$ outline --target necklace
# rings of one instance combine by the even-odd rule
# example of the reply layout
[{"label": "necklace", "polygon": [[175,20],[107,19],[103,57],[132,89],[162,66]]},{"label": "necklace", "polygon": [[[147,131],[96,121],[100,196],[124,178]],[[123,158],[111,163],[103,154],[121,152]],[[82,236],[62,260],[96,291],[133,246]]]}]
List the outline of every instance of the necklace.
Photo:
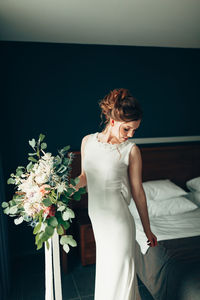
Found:
[{"label": "necklace", "polygon": [[111,142],[104,142],[100,141],[98,137],[99,133],[100,132],[96,132],[95,136],[98,143],[105,145],[111,146],[114,147],[126,144],[128,141],[129,140],[126,140],[120,143],[116,143],[112,144]]}]

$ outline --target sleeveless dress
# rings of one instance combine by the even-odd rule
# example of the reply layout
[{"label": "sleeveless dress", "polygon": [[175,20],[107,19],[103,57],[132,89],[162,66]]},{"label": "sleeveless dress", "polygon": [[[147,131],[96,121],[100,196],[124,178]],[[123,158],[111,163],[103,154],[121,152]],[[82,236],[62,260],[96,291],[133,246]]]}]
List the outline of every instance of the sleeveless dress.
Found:
[{"label": "sleeveless dress", "polygon": [[88,213],[92,224],[96,246],[96,262],[95,285],[95,291],[94,300],[141,300],[139,293],[135,268],[135,235],[136,237],[135,223],[128,206],[130,204],[131,194],[128,174],[129,154],[134,144],[132,141],[128,140],[119,144],[111,144],[98,141],[98,132],[89,135],[88,139],[85,145],[83,165],[87,180],[88,200]]}]

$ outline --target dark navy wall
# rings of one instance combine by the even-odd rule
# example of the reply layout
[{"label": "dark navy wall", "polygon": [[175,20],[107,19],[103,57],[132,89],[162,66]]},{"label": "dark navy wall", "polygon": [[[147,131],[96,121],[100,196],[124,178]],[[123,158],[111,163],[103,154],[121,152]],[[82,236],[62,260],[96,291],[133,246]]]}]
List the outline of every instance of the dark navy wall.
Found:
[{"label": "dark navy wall", "polygon": [[[144,111],[144,117],[140,127],[135,137],[158,137],[196,135],[200,134],[199,114],[200,110],[199,97],[199,81],[200,49],[194,49],[118,46],[38,43],[23,42],[1,42],[0,46],[2,83],[1,92],[2,99],[1,110],[1,151],[3,155],[5,178],[19,165],[27,164],[27,154],[30,150],[27,141],[43,132],[47,137],[48,151],[55,153],[61,147],[70,144],[72,150],[80,150],[81,139],[85,135],[97,131],[101,131],[98,102],[102,97],[112,89],[121,87],[128,88],[140,102]],[[7,198],[11,192],[7,186]]]}]

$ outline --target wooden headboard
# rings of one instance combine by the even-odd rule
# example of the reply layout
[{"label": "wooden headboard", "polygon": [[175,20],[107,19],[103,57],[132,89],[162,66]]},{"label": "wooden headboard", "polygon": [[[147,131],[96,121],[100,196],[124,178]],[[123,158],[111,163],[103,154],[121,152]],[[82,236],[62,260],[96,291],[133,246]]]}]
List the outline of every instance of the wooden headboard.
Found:
[{"label": "wooden headboard", "polygon": [[[143,170],[142,174],[143,182],[148,180],[165,179],[169,179],[186,190],[187,190],[185,183],[188,180],[195,177],[200,176],[200,143],[188,143],[186,144],[171,145],[151,146],[142,146],[138,145],[141,151],[142,158],[143,164]],[[79,151],[74,151],[75,156],[72,165],[72,170],[71,177],[74,178],[80,174],[81,168],[81,155]],[[72,208],[87,208],[87,194],[85,194],[79,202],[73,201]]]}]

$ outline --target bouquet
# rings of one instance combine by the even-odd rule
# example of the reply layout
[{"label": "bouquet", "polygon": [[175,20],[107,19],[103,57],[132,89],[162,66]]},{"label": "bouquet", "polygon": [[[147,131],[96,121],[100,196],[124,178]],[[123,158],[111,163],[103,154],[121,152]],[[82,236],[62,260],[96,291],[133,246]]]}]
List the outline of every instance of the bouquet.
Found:
[{"label": "bouquet", "polygon": [[68,253],[70,249],[69,245],[73,247],[78,246],[72,235],[63,234],[70,226],[70,224],[75,216],[73,210],[69,208],[69,201],[72,199],[79,201],[81,198],[81,194],[87,193],[84,187],[77,189],[76,186],[79,181],[79,176],[74,179],[70,178],[71,165],[74,157],[74,153],[67,151],[71,148],[69,145],[58,151],[58,155],[54,156],[51,153],[43,151],[47,148],[47,144],[44,141],[46,135],[40,134],[37,143],[34,138],[28,142],[32,148],[33,152],[28,154],[29,164],[25,167],[21,166],[17,167],[16,172],[11,174],[7,182],[9,184],[14,184],[16,190],[11,201],[1,203],[5,214],[15,218],[13,222],[17,225],[25,221],[29,223],[34,228],[33,233],[35,236],[35,243],[37,246],[37,250],[42,248],[44,242],[49,250],[49,244],[48,240],[53,236],[55,229],[60,237],[60,243],[63,247],[64,251]]}]

